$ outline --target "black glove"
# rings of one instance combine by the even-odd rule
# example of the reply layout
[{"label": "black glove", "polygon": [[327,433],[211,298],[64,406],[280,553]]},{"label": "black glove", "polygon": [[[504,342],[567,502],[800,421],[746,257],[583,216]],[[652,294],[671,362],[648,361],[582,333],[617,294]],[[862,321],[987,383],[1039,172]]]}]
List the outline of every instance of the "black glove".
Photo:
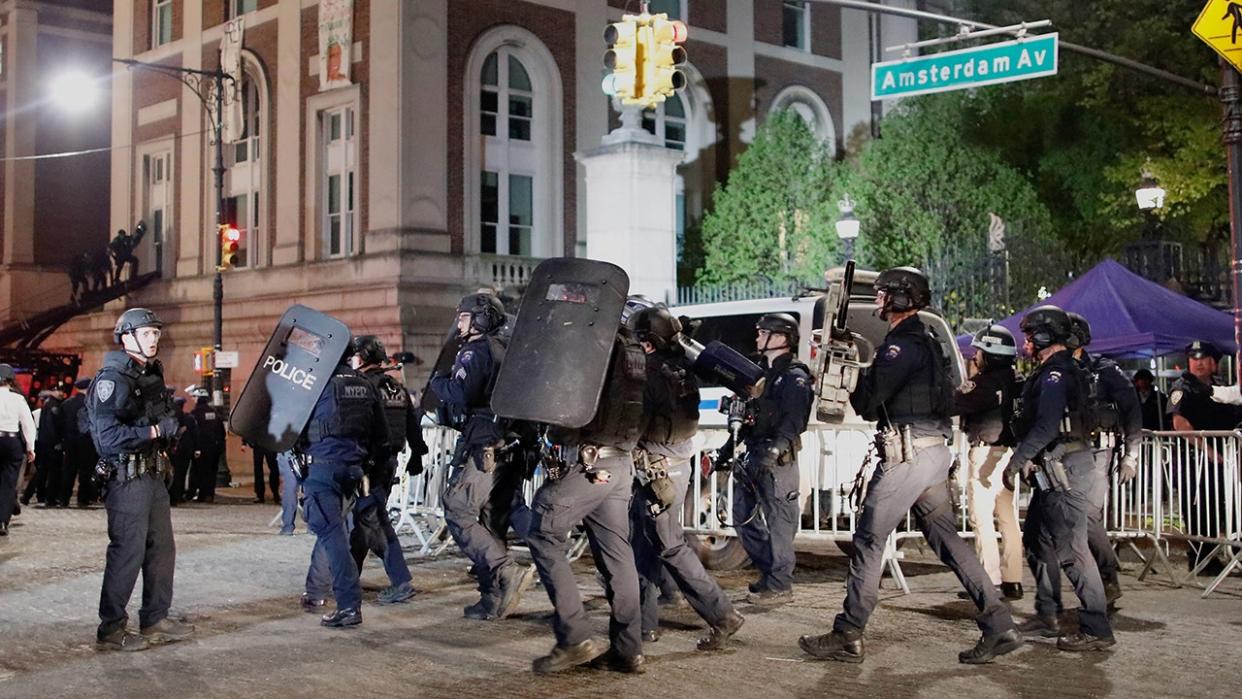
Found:
[{"label": "black glove", "polygon": [[774,447],[769,447],[759,452],[756,456],[759,466],[763,468],[773,468],[777,465],[781,451]]},{"label": "black glove", "polygon": [[176,434],[180,426],[179,420],[175,417],[169,416],[160,420],[157,424],[158,437],[164,439],[172,439]]},{"label": "black glove", "polygon": [[729,461],[733,459],[735,455],[735,447],[733,439],[730,437],[722,447],[717,452],[717,463],[722,462]]},{"label": "black glove", "polygon": [[408,475],[413,476],[418,476],[424,472],[424,467],[422,463],[422,460],[419,455],[412,454],[408,461],[405,469]]}]

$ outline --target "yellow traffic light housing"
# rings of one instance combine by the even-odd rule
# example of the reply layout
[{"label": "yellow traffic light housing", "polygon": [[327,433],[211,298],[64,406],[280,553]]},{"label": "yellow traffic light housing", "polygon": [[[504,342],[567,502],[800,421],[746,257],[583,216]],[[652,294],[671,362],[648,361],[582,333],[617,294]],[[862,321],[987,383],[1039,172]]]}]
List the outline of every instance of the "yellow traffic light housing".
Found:
[{"label": "yellow traffic light housing", "polygon": [[229,224],[219,226],[220,262],[218,269],[222,271],[231,269],[235,266],[240,247],[241,231]]},{"label": "yellow traffic light housing", "polygon": [[601,83],[605,94],[618,98],[623,105],[638,105],[644,108],[653,108],[687,84],[685,74],[677,68],[685,64],[687,57],[685,49],[680,46],[687,38],[686,24],[676,20],[669,20],[666,13],[651,15],[646,12],[645,4],[641,15],[623,15],[622,21],[610,24],[605,30],[604,37],[609,47],[604,56],[604,63],[609,72]]},{"label": "yellow traffic light housing", "polygon": [[646,44],[643,56],[642,102],[644,107],[652,108],[672,96],[686,85],[685,75],[678,67],[685,64],[687,57],[685,49],[681,45],[687,38],[687,28],[681,21],[669,20],[664,13],[652,17],[648,30],[645,34]]},{"label": "yellow traffic light housing", "polygon": [[612,23],[605,29],[604,38],[609,47],[604,56],[605,67],[611,72],[603,79],[602,88],[606,95],[619,97],[624,103],[634,100],[638,95],[639,65],[638,46],[638,17],[626,14],[620,22]]}]

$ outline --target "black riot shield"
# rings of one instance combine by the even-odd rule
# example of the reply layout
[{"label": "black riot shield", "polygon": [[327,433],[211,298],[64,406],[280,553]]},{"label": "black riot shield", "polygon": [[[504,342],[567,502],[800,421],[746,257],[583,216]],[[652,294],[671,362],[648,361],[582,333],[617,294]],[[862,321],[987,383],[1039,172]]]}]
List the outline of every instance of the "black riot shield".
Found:
[{"label": "black riot shield", "polygon": [[455,323],[438,353],[427,383],[419,395],[419,408],[426,413],[436,413],[441,404],[439,397],[430,388],[430,379],[439,376],[446,376],[450,374],[457,354],[462,344],[462,340]]},{"label": "black riot shield", "polygon": [[350,346],[351,335],[347,326],[337,319],[305,306],[295,305],[284,313],[231,411],[229,429],[256,446],[274,452],[286,451],[294,445],[305,426],[317,401],[328,383],[333,371]]},{"label": "black riot shield", "polygon": [[497,376],[491,402],[492,411],[502,417],[549,424],[572,429],[587,425],[595,415],[629,287],[629,278],[621,268],[610,263],[578,258],[551,258],[536,266],[520,305],[506,357]]}]

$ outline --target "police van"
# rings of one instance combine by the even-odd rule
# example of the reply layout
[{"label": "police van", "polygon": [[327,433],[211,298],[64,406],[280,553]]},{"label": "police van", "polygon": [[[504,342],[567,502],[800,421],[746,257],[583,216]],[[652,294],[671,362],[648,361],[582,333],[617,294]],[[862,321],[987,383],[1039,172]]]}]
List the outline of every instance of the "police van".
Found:
[{"label": "police van", "polygon": [[[875,427],[848,408],[840,423],[819,421],[813,408],[807,430],[803,435],[799,460],[803,526],[798,537],[830,539],[847,548],[848,536],[827,534],[852,524],[852,509],[847,506],[849,491],[871,445]],[[818,402],[822,359],[816,337],[835,310],[828,307],[828,295],[818,294],[789,298],[761,299],[688,305],[671,308],[674,314],[690,321],[684,331],[703,345],[717,340],[748,356],[756,356],[756,322],[766,313],[787,313],[796,319],[799,326],[798,359],[812,368]],[[732,515],[723,511],[721,494],[728,488],[728,478],[718,477],[714,488],[708,485],[707,474],[713,466],[709,455],[727,440],[726,415],[720,412],[722,401],[730,392],[721,386],[701,382],[700,425],[701,450],[698,504],[689,499],[684,518],[687,529],[700,535],[699,553],[709,567],[724,569],[743,565],[748,558],[728,526]],[[873,286],[877,272],[857,270],[853,277],[846,326],[877,348],[889,330],[887,322],[879,318]],[[958,386],[965,378],[965,365],[948,322],[935,312],[923,310],[919,317],[933,332],[950,361],[952,385]],[[845,271],[835,267],[825,275],[830,285],[841,286]]]}]

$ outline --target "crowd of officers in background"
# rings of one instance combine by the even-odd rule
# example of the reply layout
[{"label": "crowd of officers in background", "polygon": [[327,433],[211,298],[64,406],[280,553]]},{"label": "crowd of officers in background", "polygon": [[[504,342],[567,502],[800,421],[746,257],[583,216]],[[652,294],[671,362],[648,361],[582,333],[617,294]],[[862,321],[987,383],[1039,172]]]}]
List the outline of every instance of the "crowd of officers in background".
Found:
[{"label": "crowd of officers in background", "polygon": [[80,301],[87,293],[100,291],[107,287],[121,283],[125,267],[129,268],[128,280],[134,280],[138,275],[138,260],[134,252],[146,233],[146,223],[140,220],[135,226],[132,235],[124,229],[119,229],[116,234],[105,247],[83,252],[73,257],[70,263],[68,272],[71,285],[71,300]]}]

